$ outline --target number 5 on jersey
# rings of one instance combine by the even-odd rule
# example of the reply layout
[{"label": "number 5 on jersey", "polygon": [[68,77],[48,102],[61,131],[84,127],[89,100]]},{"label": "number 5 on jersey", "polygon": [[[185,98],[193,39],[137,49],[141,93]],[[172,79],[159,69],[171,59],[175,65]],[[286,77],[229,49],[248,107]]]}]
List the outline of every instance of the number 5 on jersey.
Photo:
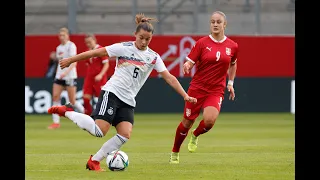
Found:
[{"label": "number 5 on jersey", "polygon": [[134,71],[133,72],[133,78],[137,78],[139,70],[139,68],[135,67]]}]

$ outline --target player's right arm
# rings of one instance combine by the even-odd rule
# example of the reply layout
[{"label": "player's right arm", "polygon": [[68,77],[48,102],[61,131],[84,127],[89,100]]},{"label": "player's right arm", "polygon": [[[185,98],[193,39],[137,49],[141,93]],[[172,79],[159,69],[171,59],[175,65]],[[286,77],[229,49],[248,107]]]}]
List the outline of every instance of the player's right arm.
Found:
[{"label": "player's right arm", "polygon": [[67,67],[72,63],[84,60],[94,57],[104,57],[102,56],[109,57],[116,57],[121,55],[122,53],[123,55],[123,47],[122,43],[117,43],[109,46],[107,46],[104,48],[100,48],[92,50],[87,51],[76,55],[69,58],[64,59],[59,62],[60,66],[62,69]]},{"label": "player's right arm", "polygon": [[187,57],[186,58],[187,61],[184,63],[183,68],[183,73],[185,74],[189,74],[191,69],[192,69],[195,63],[197,62],[201,55],[202,48],[201,47],[201,42],[198,40],[191,50]]}]

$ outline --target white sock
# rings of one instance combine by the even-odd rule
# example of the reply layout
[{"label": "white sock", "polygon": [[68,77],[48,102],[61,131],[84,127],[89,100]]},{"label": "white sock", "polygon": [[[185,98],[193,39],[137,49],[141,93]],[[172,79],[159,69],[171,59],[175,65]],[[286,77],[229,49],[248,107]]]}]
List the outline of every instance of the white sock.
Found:
[{"label": "white sock", "polygon": [[[60,116],[57,114],[52,114],[52,118],[53,122],[59,124],[60,122]],[[53,106],[57,106],[61,105],[60,101],[53,101]]]},{"label": "white sock", "polygon": [[84,113],[84,107],[81,103],[77,102],[75,102],[74,106],[77,111],[81,113]]},{"label": "white sock", "polygon": [[107,158],[108,153],[112,152],[112,151],[120,149],[123,144],[128,140],[127,138],[122,136],[118,134],[117,134],[111,138],[106,142],[104,143],[100,149],[92,158],[92,160],[101,162],[106,156]]},{"label": "white sock", "polygon": [[99,127],[95,124],[94,120],[89,116],[85,114],[80,113],[72,111],[68,111],[65,113],[65,117],[66,117],[73,121],[76,125],[82,129],[87,131],[88,132],[92,135],[96,137],[102,137],[104,136],[102,132]]}]

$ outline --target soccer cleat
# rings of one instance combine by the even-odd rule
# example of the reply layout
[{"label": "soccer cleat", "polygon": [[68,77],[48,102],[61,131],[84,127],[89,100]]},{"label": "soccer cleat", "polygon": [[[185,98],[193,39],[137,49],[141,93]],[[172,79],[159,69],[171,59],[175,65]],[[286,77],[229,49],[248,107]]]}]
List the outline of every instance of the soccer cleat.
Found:
[{"label": "soccer cleat", "polygon": [[58,123],[52,123],[49,127],[48,125],[48,129],[55,129],[60,128],[60,124]]},{"label": "soccer cleat", "polygon": [[86,165],[86,169],[93,171],[105,171],[105,170],[100,168],[100,162],[96,161],[93,161],[92,158],[94,156],[90,155],[90,157]]},{"label": "soccer cleat", "polygon": [[197,137],[193,134],[194,130],[191,132],[191,137],[188,144],[188,148],[189,152],[195,152],[197,148],[198,140],[200,138]]},{"label": "soccer cleat", "polygon": [[170,164],[179,164],[179,152],[171,152],[170,158],[169,161]]},{"label": "soccer cleat", "polygon": [[63,116],[63,117],[65,116],[65,112],[68,111],[74,111],[74,109],[71,103],[67,103],[67,104],[60,106],[52,106],[52,107],[48,109],[48,113],[51,114],[58,114],[59,116]]}]

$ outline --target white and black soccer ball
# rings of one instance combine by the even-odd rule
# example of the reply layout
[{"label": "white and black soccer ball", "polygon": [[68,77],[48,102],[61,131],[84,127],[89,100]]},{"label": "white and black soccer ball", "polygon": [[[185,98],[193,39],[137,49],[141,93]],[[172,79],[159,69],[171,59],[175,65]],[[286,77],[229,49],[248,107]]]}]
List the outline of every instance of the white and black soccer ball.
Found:
[{"label": "white and black soccer ball", "polygon": [[128,155],[124,152],[119,150],[115,150],[108,154],[108,155],[106,159],[106,163],[108,167],[111,171],[122,171],[126,169],[128,167],[129,163]]}]

